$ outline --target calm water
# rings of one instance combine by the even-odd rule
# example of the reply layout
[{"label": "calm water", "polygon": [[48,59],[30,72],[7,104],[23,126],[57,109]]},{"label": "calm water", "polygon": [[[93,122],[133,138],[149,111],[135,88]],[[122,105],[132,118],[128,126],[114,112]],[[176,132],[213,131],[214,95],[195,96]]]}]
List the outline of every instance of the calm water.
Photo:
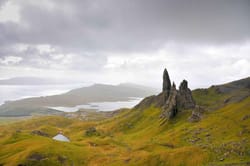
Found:
[{"label": "calm water", "polygon": [[143,98],[139,98],[131,97],[129,101],[125,101],[107,102],[95,102],[87,104],[82,105],[78,105],[74,107],[49,107],[60,111],[67,112],[75,112],[82,108],[83,109],[94,109],[98,111],[111,111],[116,110],[120,108],[131,108],[138,104]]},{"label": "calm water", "polygon": [[[64,93],[68,91],[73,89],[78,88],[89,85],[77,84],[70,85],[0,85],[0,105],[4,103],[5,101],[22,99],[23,98],[33,97],[46,96]],[[143,99],[141,98],[137,98],[131,97],[129,101],[104,102],[98,102],[81,105],[80,105],[73,107],[50,107],[61,111],[68,112],[73,112],[77,111],[81,108],[86,109],[94,109],[98,111],[110,111],[115,110],[121,108],[131,108],[137,104]]]}]

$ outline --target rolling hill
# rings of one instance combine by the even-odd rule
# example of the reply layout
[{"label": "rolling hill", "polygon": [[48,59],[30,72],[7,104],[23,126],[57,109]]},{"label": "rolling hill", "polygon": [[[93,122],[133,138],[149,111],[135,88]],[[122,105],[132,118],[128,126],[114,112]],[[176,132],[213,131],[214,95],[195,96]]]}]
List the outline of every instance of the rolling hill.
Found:
[{"label": "rolling hill", "polygon": [[77,105],[86,104],[92,102],[118,101],[126,101],[130,99],[130,97],[144,97],[155,93],[157,91],[155,89],[134,84],[130,84],[126,83],[126,84],[113,85],[97,84],[92,85],[92,86],[75,89],[63,94],[50,96],[36,97],[28,98],[15,101],[10,101],[0,106],[0,116],[28,116],[32,114],[46,114],[44,115],[53,114],[59,114],[60,112],[56,110],[47,108],[48,107],[60,107],[58,106],[72,107]]},{"label": "rolling hill", "polygon": [[[230,165],[244,166],[250,164],[250,92],[249,86],[250,78],[245,79],[222,85],[212,86],[207,89],[199,89],[192,91],[192,95],[195,102],[202,109],[199,121],[194,122],[190,122],[189,119],[195,109],[183,109],[178,106],[178,112],[174,117],[170,118],[162,125],[160,118],[164,109],[160,107],[158,99],[162,99],[162,94],[148,97],[133,109],[121,110],[109,118],[102,120],[81,121],[79,118],[71,119],[60,116],[51,116],[36,118],[7,125],[0,126],[0,165],[21,165],[25,166],[34,165],[135,165],[190,166],[215,166]],[[56,135],[60,130],[69,138],[71,142],[60,142],[50,139]],[[177,93],[181,94],[180,88]],[[170,96],[174,96],[170,92]]]}]

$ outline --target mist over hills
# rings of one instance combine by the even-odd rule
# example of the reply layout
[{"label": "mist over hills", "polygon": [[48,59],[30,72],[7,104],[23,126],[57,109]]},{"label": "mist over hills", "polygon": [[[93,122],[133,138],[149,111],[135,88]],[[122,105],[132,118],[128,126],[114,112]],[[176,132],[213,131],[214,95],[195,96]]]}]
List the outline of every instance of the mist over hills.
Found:
[{"label": "mist over hills", "polygon": [[93,102],[97,102],[120,101],[127,101],[131,99],[131,97],[137,97],[141,98],[156,93],[156,90],[152,88],[138,85],[130,83],[123,83],[125,84],[114,85],[100,84],[96,84],[86,87],[70,90],[69,92],[57,95],[37,97],[28,98],[14,101],[9,101],[4,104],[0,106],[0,116],[9,116],[7,115],[16,116],[23,116],[38,112],[44,114],[52,113],[53,114],[58,114],[59,112],[55,110],[46,108],[49,107],[59,107],[57,106],[72,107],[78,105],[85,104]]}]

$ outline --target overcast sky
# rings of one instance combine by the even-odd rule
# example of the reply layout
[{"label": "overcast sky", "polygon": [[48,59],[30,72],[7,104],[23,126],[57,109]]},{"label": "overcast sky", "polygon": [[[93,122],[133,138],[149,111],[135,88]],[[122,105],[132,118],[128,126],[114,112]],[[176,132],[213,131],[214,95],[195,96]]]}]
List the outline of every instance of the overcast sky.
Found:
[{"label": "overcast sky", "polygon": [[178,84],[184,78],[188,80],[191,88],[204,87],[250,76],[250,0],[244,0],[114,0],[0,0],[0,79],[21,76],[31,76],[63,79],[75,82],[83,81],[88,82],[110,83],[131,82],[161,88],[163,68],[167,68],[172,80]]}]

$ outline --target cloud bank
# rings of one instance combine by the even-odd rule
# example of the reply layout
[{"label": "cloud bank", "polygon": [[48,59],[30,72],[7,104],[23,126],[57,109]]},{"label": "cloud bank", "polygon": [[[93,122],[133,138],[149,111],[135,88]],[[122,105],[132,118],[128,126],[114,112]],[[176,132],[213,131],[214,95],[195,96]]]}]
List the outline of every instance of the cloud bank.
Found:
[{"label": "cloud bank", "polygon": [[249,55],[250,51],[250,1],[246,0],[235,1],[231,0],[213,0],[209,1],[187,0],[105,0],[101,1],[93,0],[45,0],[41,2],[29,0],[0,0],[0,77],[4,78],[23,75],[28,76],[38,74],[45,77],[62,77],[74,80],[87,80],[95,82],[117,83],[122,82],[136,82],[157,87],[161,86],[160,76],[164,67],[167,67],[177,82],[184,78],[190,79],[193,88],[210,85],[212,83],[219,83],[248,76],[250,63]]}]

